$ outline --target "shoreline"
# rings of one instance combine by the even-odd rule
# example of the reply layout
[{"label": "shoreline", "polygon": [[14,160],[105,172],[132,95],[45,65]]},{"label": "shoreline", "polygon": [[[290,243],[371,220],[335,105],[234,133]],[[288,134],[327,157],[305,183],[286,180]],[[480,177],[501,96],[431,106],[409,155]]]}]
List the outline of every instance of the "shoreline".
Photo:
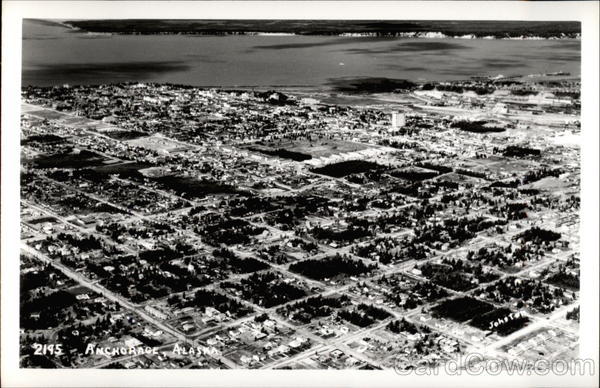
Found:
[{"label": "shoreline", "polygon": [[[111,35],[176,35],[199,36],[320,36],[348,38],[379,38],[468,39],[495,40],[581,40],[581,28],[568,23],[561,28],[542,22],[516,22],[508,25],[504,23],[498,28],[489,29],[477,24],[464,22],[458,27],[449,21],[365,21],[331,20],[327,21],[303,20],[278,20],[268,27],[264,27],[264,21],[256,20],[182,20],[174,21],[157,19],[150,25],[144,20],[129,19],[123,20],[55,20],[33,19],[52,23],[84,33]],[[491,21],[491,25],[498,23]]]},{"label": "shoreline", "polygon": [[416,39],[449,39],[472,40],[514,40],[518,41],[535,40],[570,40],[581,41],[581,34],[579,33],[572,35],[554,35],[546,37],[537,35],[503,36],[487,35],[479,36],[475,34],[452,35],[446,34],[440,31],[415,31],[391,33],[349,32],[343,32],[327,34],[311,33],[299,33],[280,31],[267,32],[259,31],[223,31],[215,32],[211,31],[203,32],[199,31],[177,32],[144,32],[134,31],[130,32],[116,31],[101,31],[87,30],[83,28],[75,26],[66,22],[59,22],[60,25],[71,30],[87,34],[101,35],[112,36],[110,35],[129,36],[169,36],[173,35],[195,37],[203,37],[207,36],[214,37],[241,36],[286,37],[316,37],[361,38]]},{"label": "shoreline", "polygon": [[[342,91],[337,91],[334,86],[326,85],[288,85],[284,84],[250,85],[232,85],[228,86],[218,85],[197,85],[168,82],[140,81],[130,81],[128,82],[113,82],[93,84],[67,84],[71,87],[90,87],[102,85],[113,85],[132,84],[165,85],[180,86],[208,90],[212,89],[226,91],[234,91],[238,90],[249,91],[282,91],[302,93],[325,93],[332,95],[368,96],[380,93],[378,92],[363,92],[349,93]],[[563,75],[545,74],[530,74],[528,75],[520,74],[496,79],[493,76],[483,80],[477,79],[435,80],[424,80],[410,81],[418,85],[429,84],[475,83],[484,81],[492,83],[493,81],[512,80],[523,83],[534,83],[540,81],[570,81],[581,82],[581,75],[577,75],[567,74]],[[51,85],[22,85],[21,90],[29,87],[42,88],[62,87],[65,84],[64,83]]]}]

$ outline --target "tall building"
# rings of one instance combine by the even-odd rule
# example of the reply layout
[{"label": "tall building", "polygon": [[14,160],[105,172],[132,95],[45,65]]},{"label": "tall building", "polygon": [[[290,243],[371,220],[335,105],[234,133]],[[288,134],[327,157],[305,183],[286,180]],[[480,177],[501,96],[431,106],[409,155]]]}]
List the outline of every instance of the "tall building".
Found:
[{"label": "tall building", "polygon": [[392,125],[392,129],[397,129],[405,126],[406,124],[406,115],[403,113],[397,112],[393,112],[391,121]]}]

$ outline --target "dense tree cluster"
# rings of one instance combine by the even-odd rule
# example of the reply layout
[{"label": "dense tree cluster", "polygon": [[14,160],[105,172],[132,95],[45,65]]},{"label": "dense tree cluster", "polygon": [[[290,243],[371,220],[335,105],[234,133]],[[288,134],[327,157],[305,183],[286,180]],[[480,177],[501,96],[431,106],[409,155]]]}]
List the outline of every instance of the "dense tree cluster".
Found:
[{"label": "dense tree cluster", "polygon": [[338,254],[320,259],[310,259],[294,263],[288,268],[292,271],[316,280],[322,280],[342,275],[345,276],[357,276],[375,270],[378,266],[375,264],[366,264],[359,260],[354,260],[348,257]]},{"label": "dense tree cluster", "polygon": [[491,213],[499,217],[505,218],[508,220],[518,220],[522,219],[527,218],[527,213],[524,211],[529,208],[528,203],[518,202],[511,203],[506,203],[502,205],[495,206],[490,208],[490,213]]},{"label": "dense tree cluster", "polygon": [[397,334],[402,333],[414,334],[421,333],[426,334],[432,332],[429,328],[425,326],[416,325],[408,321],[404,318],[400,318],[402,319],[392,321],[385,327],[392,332]]},{"label": "dense tree cluster", "polygon": [[180,176],[170,175],[151,179],[159,188],[176,194],[182,197],[189,198],[203,198],[210,194],[231,194],[248,195],[248,193],[240,190],[235,186],[213,179],[197,179],[186,176]]},{"label": "dense tree cluster", "polygon": [[133,225],[126,225],[116,222],[100,225],[96,225],[96,230],[101,233],[108,235],[112,240],[121,242],[124,241],[126,236],[129,236],[136,239],[141,239],[156,238],[174,232],[172,226],[165,222],[151,222]]},{"label": "dense tree cluster", "polygon": [[66,233],[59,233],[56,237],[57,240],[62,241],[72,246],[77,248],[81,251],[86,252],[93,250],[100,249],[103,245],[102,241],[96,237],[92,235],[77,235]]},{"label": "dense tree cluster", "polygon": [[493,220],[482,217],[469,218],[465,217],[461,218],[456,218],[448,219],[440,223],[436,223],[432,225],[422,225],[415,228],[415,234],[414,243],[424,243],[434,247],[439,246],[444,243],[449,243],[451,247],[456,246],[467,240],[474,238],[477,233],[495,226],[507,224],[505,220]]},{"label": "dense tree cluster", "polygon": [[213,255],[216,257],[225,259],[226,266],[234,273],[247,273],[254,272],[270,268],[268,264],[251,257],[243,258],[240,257],[232,251],[226,248],[220,248],[213,251]]},{"label": "dense tree cluster", "polygon": [[573,309],[567,312],[566,317],[567,320],[574,320],[578,322],[580,321],[580,306],[578,306]]},{"label": "dense tree cluster", "polygon": [[425,161],[426,162],[419,162],[415,164],[416,166],[431,170],[437,171],[441,174],[445,174],[453,171],[453,167],[446,166]]},{"label": "dense tree cluster", "polygon": [[580,286],[580,276],[579,271],[575,272],[568,269],[566,265],[561,264],[556,272],[547,277],[546,281],[552,284],[572,290],[579,290]]},{"label": "dense tree cluster", "polygon": [[358,256],[371,259],[376,260],[383,264],[407,260],[421,260],[427,258],[431,250],[422,244],[413,244],[409,241],[405,239],[386,237],[381,237],[365,244],[359,245],[354,245],[351,252]]},{"label": "dense tree cluster", "polygon": [[469,170],[471,169],[459,168],[455,168],[454,171],[459,174],[476,178],[484,179],[488,179],[488,175],[484,172]]},{"label": "dense tree cluster", "polygon": [[569,300],[567,297],[564,289],[558,288],[551,289],[550,287],[539,281],[531,279],[522,279],[513,277],[509,277],[500,280],[493,284],[482,288],[480,294],[495,302],[502,303],[508,303],[512,298],[522,301],[516,305],[521,308],[524,302],[531,305],[535,309],[544,314],[551,312],[561,305],[566,304]]},{"label": "dense tree cluster", "polygon": [[359,327],[367,327],[378,321],[384,320],[392,315],[390,313],[380,308],[362,303],[352,309],[341,310],[337,313],[339,317]]},{"label": "dense tree cluster", "polygon": [[345,295],[331,297],[318,295],[299,302],[289,304],[278,310],[279,313],[284,315],[290,319],[305,324],[310,322],[314,319],[333,315],[337,309],[348,304],[350,299]]},{"label": "dense tree cluster", "polygon": [[421,170],[411,169],[406,169],[402,170],[396,170],[389,173],[393,176],[399,178],[410,181],[420,181],[433,178],[440,174],[436,171]]},{"label": "dense tree cluster", "polygon": [[361,160],[351,160],[331,164],[321,167],[313,169],[312,172],[319,174],[326,175],[337,178],[344,177],[351,174],[355,174],[383,168],[384,167],[374,162],[365,161]]},{"label": "dense tree cluster", "polygon": [[521,239],[525,242],[532,242],[537,245],[541,245],[543,243],[551,242],[559,240],[561,237],[560,233],[544,229],[537,227],[533,227],[521,233],[517,234],[514,238],[517,240]]},{"label": "dense tree cluster", "polygon": [[308,196],[304,195],[296,195],[298,196],[277,199],[283,201],[285,208],[280,210],[275,211],[269,214],[264,217],[266,222],[276,225],[284,230],[288,230],[304,221],[308,215],[315,215],[323,217],[329,217],[334,214],[331,208],[331,200],[325,197],[312,195]]},{"label": "dense tree cluster", "polygon": [[384,294],[386,298],[397,306],[407,310],[413,309],[427,302],[432,302],[447,296],[449,292],[429,281],[419,281],[409,280],[400,276],[391,275],[389,276],[384,276],[376,282],[384,287]]},{"label": "dense tree cluster", "polygon": [[559,168],[543,168],[529,171],[521,178],[521,184],[524,185],[535,182],[547,177],[558,177],[562,174],[563,170]]},{"label": "dense tree cluster", "polygon": [[279,208],[273,200],[272,198],[268,198],[251,195],[246,197],[235,197],[222,201],[220,205],[222,206],[226,205],[230,207],[229,214],[234,217],[241,217],[253,214],[271,211]]},{"label": "dense tree cluster", "polygon": [[476,133],[503,132],[507,129],[503,128],[505,127],[489,126],[487,121],[478,121],[460,120],[452,123],[452,127],[457,128],[464,131]]},{"label": "dense tree cluster", "polygon": [[306,296],[308,293],[295,282],[285,281],[280,274],[273,272],[263,272],[254,274],[237,282],[226,281],[220,284],[222,288],[233,290],[241,296],[244,300],[248,300],[259,306],[268,308],[294,300]]},{"label": "dense tree cluster", "polygon": [[483,314],[493,310],[494,309],[493,305],[468,296],[463,296],[446,300],[431,309],[435,316],[446,318],[459,322],[464,322]]},{"label": "dense tree cluster", "polygon": [[[74,295],[65,291],[61,290],[45,295],[32,295],[21,301],[20,314],[20,326],[25,329],[45,329],[58,326],[62,322],[68,321],[71,314],[69,310],[77,301]],[[35,317],[31,316],[35,311],[39,316]]]},{"label": "dense tree cluster", "polygon": [[171,296],[168,300],[169,304],[179,308],[192,307],[201,308],[212,307],[222,313],[228,313],[235,317],[242,317],[252,312],[251,308],[221,293],[216,292],[212,290],[206,290],[202,289],[195,292],[192,297],[187,297],[181,298],[176,295]]},{"label": "dense tree cluster", "polygon": [[194,231],[200,235],[208,244],[215,246],[225,245],[246,244],[250,242],[250,237],[261,233],[266,229],[263,227],[255,226],[242,219],[223,217],[212,223],[195,225]]},{"label": "dense tree cluster", "polygon": [[481,264],[475,265],[469,263],[461,260],[444,258],[440,264],[430,263],[423,264],[419,268],[424,276],[435,283],[444,287],[452,289],[456,291],[465,291],[474,288],[480,283],[485,283],[493,281],[499,278],[499,275],[487,270],[484,270]]},{"label": "dense tree cluster", "polygon": [[489,248],[483,247],[476,251],[469,251],[467,254],[466,259],[472,261],[495,267],[502,269],[521,266],[527,262],[539,260],[544,254],[544,250],[532,246],[522,245],[515,247],[509,244],[506,248],[494,247]]},{"label": "dense tree cluster", "polygon": [[283,148],[272,149],[251,147],[249,150],[262,153],[271,156],[276,156],[284,159],[288,159],[296,161],[303,161],[307,160],[312,159],[312,156],[304,153],[287,150]]},{"label": "dense tree cluster", "polygon": [[541,156],[541,150],[528,147],[513,145],[508,145],[502,152],[503,155],[507,157],[515,157],[536,156]]},{"label": "dense tree cluster", "polygon": [[362,226],[349,225],[347,228],[339,230],[331,228],[323,228],[319,226],[314,227],[310,232],[314,237],[319,240],[341,242],[351,242],[371,235],[371,233],[366,227]]}]

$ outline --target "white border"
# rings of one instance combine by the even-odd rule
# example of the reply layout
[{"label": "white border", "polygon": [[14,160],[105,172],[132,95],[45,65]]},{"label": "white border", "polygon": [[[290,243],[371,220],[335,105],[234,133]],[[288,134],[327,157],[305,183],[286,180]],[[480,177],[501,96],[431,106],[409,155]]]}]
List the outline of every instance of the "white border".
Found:
[{"label": "white border", "polygon": [[[288,386],[455,386],[459,387],[494,386],[598,386],[598,295],[599,291],[598,216],[599,212],[598,174],[598,85],[598,2],[530,2],[500,1],[496,2],[470,1],[457,2],[443,1],[360,2],[356,1],[239,2],[131,1],[3,1],[2,6],[2,182],[1,288],[2,313],[1,370],[2,386],[104,386],[108,387],[131,386],[165,387],[170,386],[246,386],[265,387]],[[42,370],[18,369],[18,341],[19,191],[19,139],[21,32],[21,18],[74,19],[176,18],[183,19],[274,19],[469,20],[553,20],[582,22],[582,203],[581,226],[582,267],[581,292],[581,357],[595,359],[596,377],[552,376],[509,377],[505,376],[448,376],[426,377],[400,376],[390,371],[268,371],[132,370],[128,371],[88,370]]]}]

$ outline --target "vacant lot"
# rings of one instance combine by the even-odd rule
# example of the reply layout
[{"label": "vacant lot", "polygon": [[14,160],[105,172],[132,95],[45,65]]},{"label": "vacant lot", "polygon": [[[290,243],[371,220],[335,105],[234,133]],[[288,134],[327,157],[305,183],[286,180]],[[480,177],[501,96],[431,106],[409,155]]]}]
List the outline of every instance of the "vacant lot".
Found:
[{"label": "vacant lot", "polygon": [[[140,138],[136,138],[132,140],[128,140],[127,143],[139,147],[156,151],[163,152],[169,152],[182,151],[190,148],[188,146],[173,140],[165,137],[159,134],[154,134],[156,135]],[[111,136],[109,132],[107,135]]]},{"label": "vacant lot", "polygon": [[28,114],[45,119],[51,120],[55,120],[60,119],[68,115],[62,113],[51,110],[45,109],[41,109],[39,110],[32,110],[25,112]]}]

